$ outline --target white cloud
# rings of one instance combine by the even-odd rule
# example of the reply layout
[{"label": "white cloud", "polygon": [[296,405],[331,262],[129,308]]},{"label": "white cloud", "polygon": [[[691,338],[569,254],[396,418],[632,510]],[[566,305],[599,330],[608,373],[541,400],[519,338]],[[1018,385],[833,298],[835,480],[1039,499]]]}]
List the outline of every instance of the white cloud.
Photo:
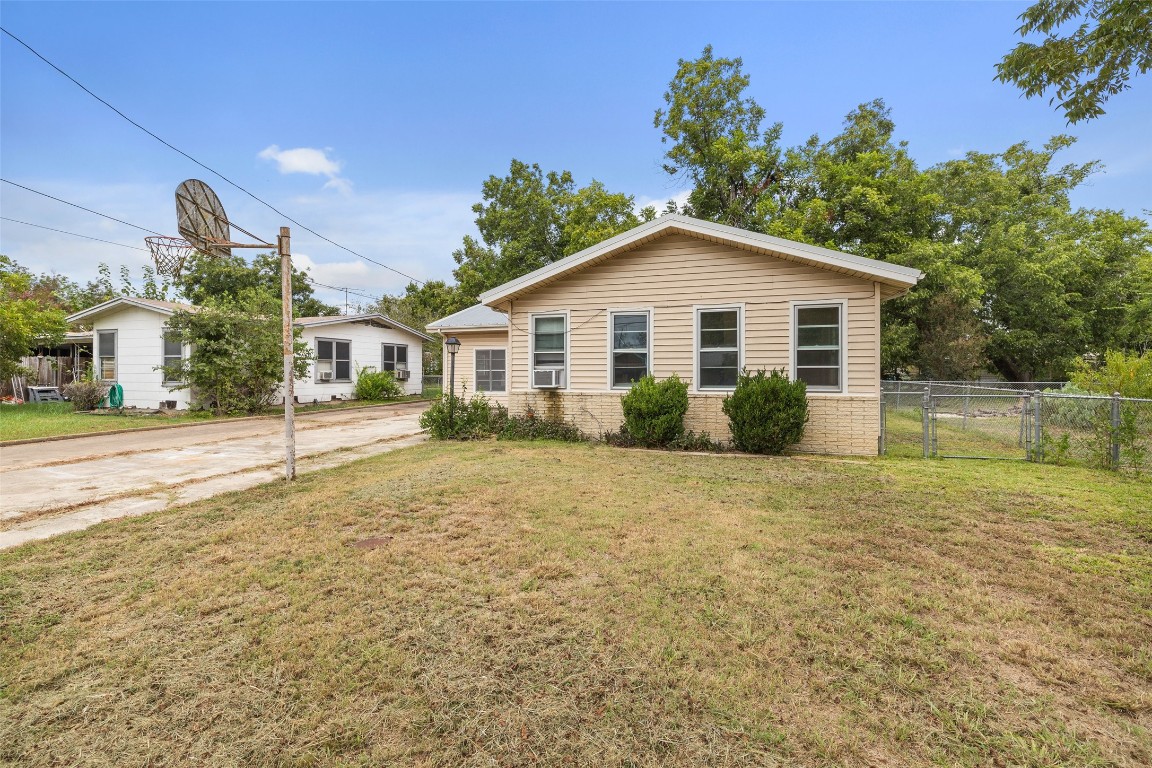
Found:
[{"label": "white cloud", "polygon": [[664,211],[666,203],[670,200],[675,201],[678,207],[682,207],[688,200],[691,190],[689,189],[676,191],[662,197],[655,197],[644,195],[637,195],[635,198],[634,209],[637,214],[645,207],[650,206],[654,207],[657,211],[658,215],[662,215]]},{"label": "white cloud", "polygon": [[274,144],[261,151],[257,156],[262,159],[270,160],[276,163],[281,174],[299,173],[313,175],[323,175],[333,179],[337,177],[342,167],[341,163],[327,156],[330,149],[319,149],[306,147],[283,150]]}]

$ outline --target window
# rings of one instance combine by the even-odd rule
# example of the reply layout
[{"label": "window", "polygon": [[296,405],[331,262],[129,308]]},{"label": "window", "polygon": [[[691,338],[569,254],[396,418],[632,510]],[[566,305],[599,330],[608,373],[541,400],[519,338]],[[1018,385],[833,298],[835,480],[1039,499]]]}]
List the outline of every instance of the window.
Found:
[{"label": "window", "polygon": [[162,364],[164,368],[163,372],[164,384],[171,384],[181,383],[179,380],[172,378],[169,368],[173,366],[177,366],[183,361],[183,348],[181,342],[177,339],[170,338],[165,334],[163,338],[163,353]]},{"label": "window", "polygon": [[407,370],[408,366],[408,349],[407,345],[382,344],[381,371]]},{"label": "window", "polygon": [[566,316],[562,315],[551,315],[533,317],[533,368],[564,368],[566,360],[565,348]]},{"label": "window", "polygon": [[650,315],[646,312],[623,312],[611,314],[611,387],[628,387],[648,374],[650,369],[649,323]]},{"label": "window", "polygon": [[327,339],[317,339],[316,344],[317,355],[316,368],[316,375],[317,381],[351,381],[350,341]]},{"label": "window", "polygon": [[97,349],[99,378],[103,380],[115,380],[117,375],[116,356],[116,340],[117,332],[113,330],[97,332]]},{"label": "window", "polygon": [[506,392],[506,349],[476,349],[475,354],[475,384],[477,392]]},{"label": "window", "polygon": [[735,308],[698,310],[698,358],[697,362],[698,380],[697,389],[725,389],[735,387],[741,366],[740,341],[740,308]]},{"label": "window", "polygon": [[794,307],[794,325],[795,329],[793,369],[795,378],[805,382],[811,390],[840,391],[842,384],[842,330],[841,326],[842,304],[816,306],[812,305],[799,305]]}]

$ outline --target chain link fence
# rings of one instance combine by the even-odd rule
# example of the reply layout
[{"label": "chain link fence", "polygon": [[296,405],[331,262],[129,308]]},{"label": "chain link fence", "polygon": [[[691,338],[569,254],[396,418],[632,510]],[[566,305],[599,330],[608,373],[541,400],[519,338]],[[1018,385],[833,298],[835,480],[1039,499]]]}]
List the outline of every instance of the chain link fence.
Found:
[{"label": "chain link fence", "polygon": [[891,455],[955,458],[1024,460],[1148,472],[1152,469],[1152,400],[1096,395],[1063,394],[1061,382],[918,382],[882,382],[881,452]]}]

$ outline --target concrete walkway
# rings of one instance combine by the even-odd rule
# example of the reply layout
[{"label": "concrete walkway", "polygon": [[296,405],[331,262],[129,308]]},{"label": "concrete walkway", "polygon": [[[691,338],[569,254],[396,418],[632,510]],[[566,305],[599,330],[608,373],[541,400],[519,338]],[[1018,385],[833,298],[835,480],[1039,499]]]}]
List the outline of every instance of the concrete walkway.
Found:
[{"label": "concrete walkway", "polygon": [[[275,419],[232,423],[222,422],[134,434],[98,435],[0,449],[0,549],[82,528],[106,520],[144,513],[283,478],[283,422]],[[424,402],[367,409],[313,413],[297,418],[298,472],[306,472],[338,465],[354,459],[412,445],[425,439],[418,424]]]}]

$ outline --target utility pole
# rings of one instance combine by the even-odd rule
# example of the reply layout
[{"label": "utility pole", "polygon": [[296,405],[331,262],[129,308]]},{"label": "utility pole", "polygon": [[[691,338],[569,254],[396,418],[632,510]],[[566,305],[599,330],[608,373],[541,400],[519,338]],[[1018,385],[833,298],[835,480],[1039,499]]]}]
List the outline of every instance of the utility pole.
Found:
[{"label": "utility pole", "polygon": [[295,463],[294,408],[294,346],[292,292],[292,271],[290,249],[290,227],[281,227],[278,239],[278,248],[281,265],[283,363],[285,434],[285,472],[287,480],[293,480],[296,474]]}]

